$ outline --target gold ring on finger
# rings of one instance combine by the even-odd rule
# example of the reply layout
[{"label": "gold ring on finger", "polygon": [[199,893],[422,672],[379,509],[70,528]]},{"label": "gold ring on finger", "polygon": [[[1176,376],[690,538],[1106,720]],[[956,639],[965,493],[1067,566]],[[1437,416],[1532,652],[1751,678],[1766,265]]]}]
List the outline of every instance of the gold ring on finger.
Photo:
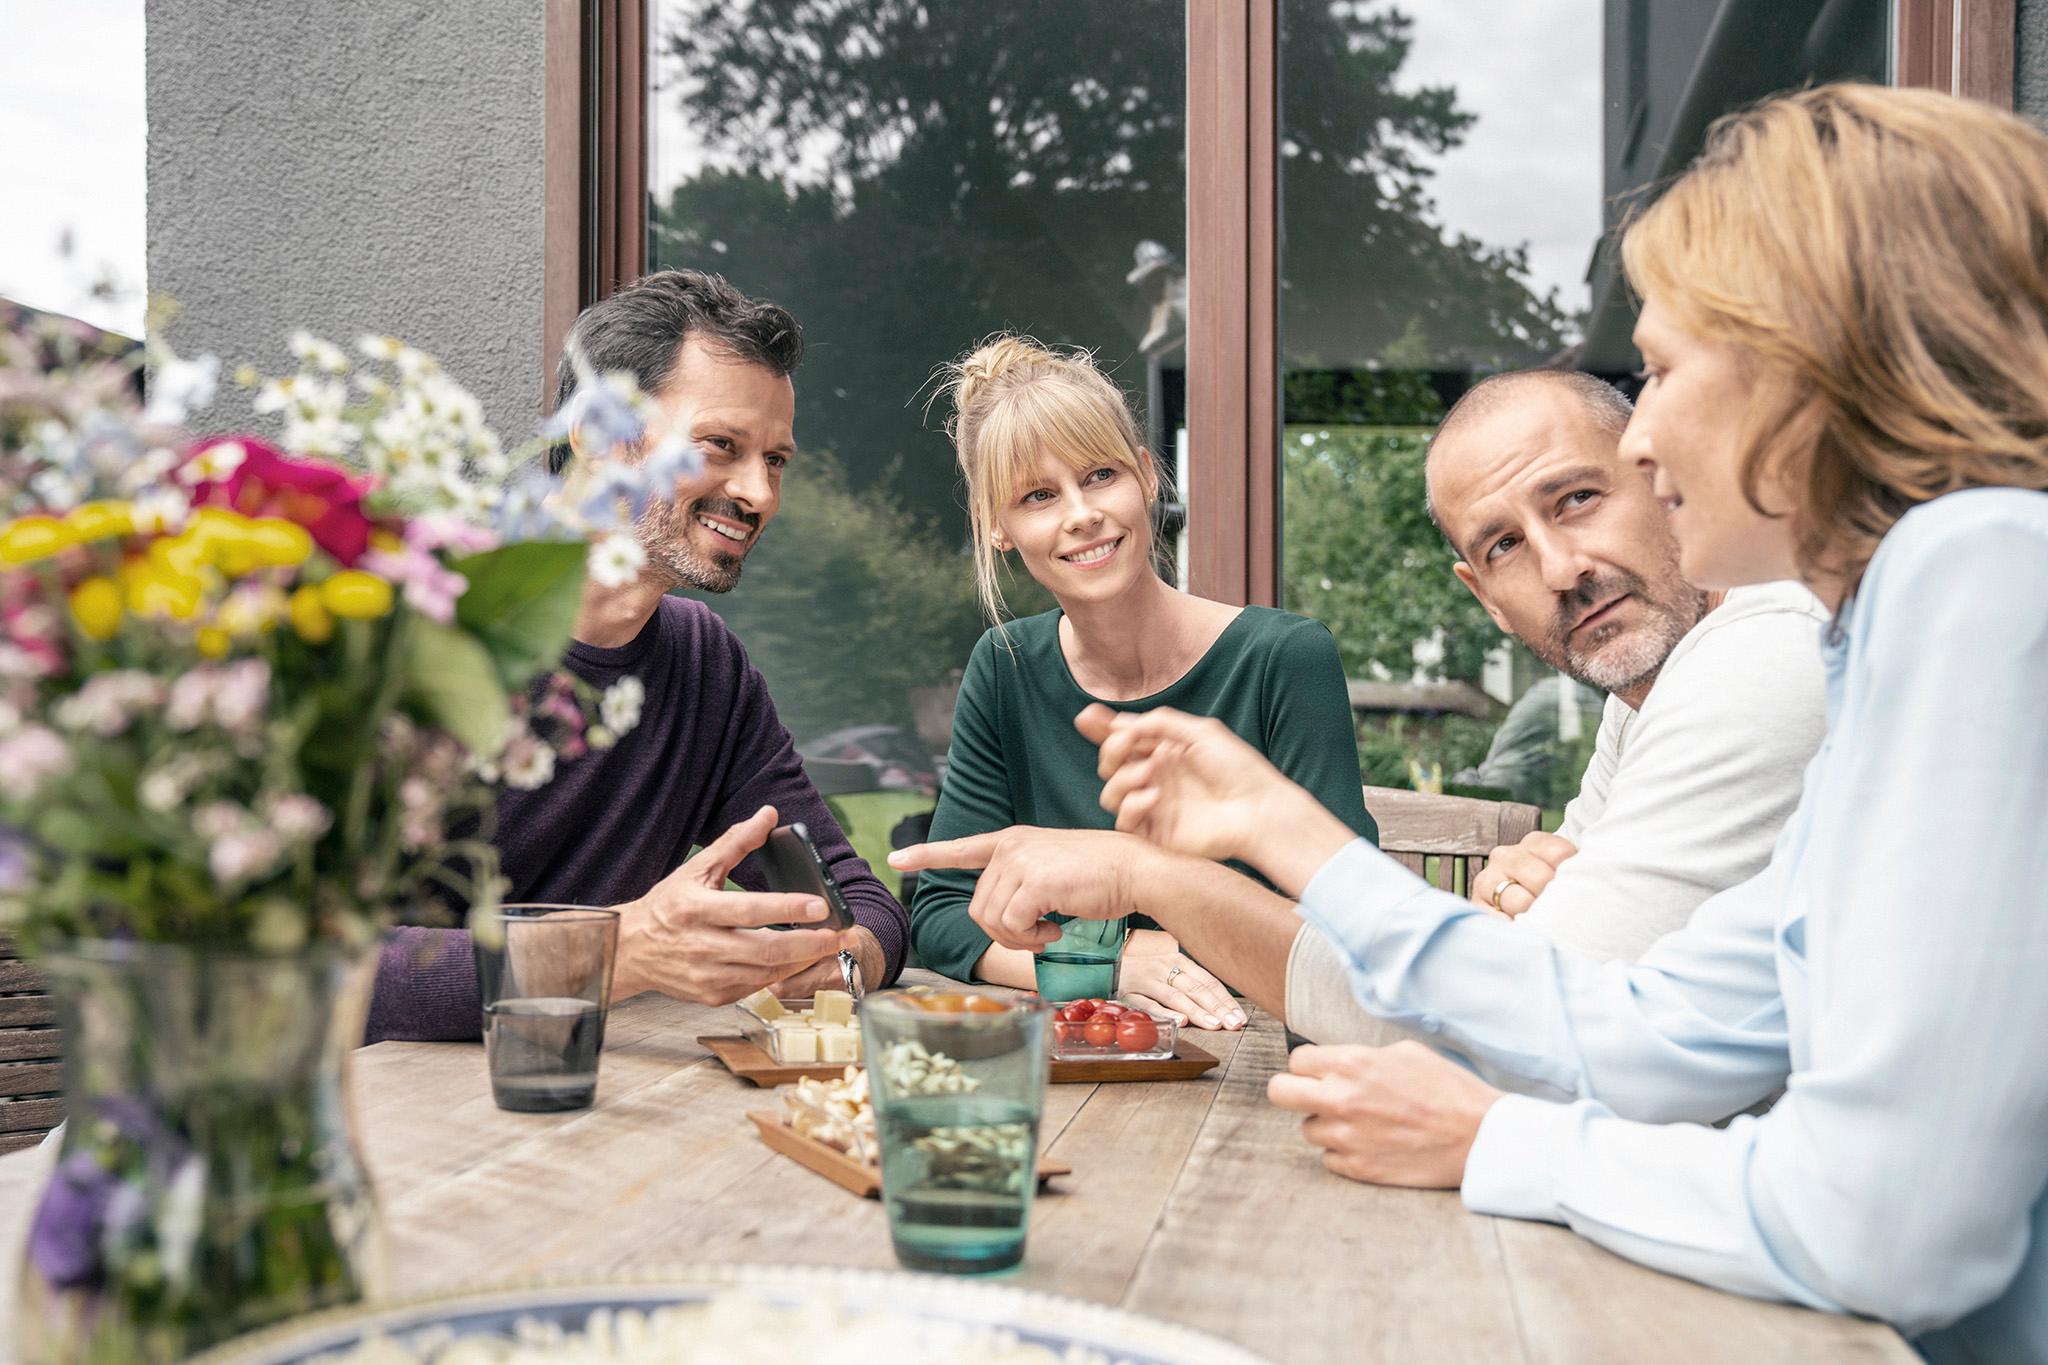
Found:
[{"label": "gold ring on finger", "polygon": [[1499,913],[1505,913],[1502,906],[1502,901],[1505,891],[1511,886],[1523,889],[1520,884],[1511,877],[1504,876],[1491,897],[1492,908]]}]

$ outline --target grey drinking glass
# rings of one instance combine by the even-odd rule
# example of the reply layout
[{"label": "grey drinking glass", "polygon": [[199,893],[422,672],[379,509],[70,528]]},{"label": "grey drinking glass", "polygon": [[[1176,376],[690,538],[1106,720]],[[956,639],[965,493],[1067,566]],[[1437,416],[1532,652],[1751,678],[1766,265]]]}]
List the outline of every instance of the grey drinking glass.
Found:
[{"label": "grey drinking glass", "polygon": [[586,1108],[593,1104],[617,944],[619,917],[615,911],[579,906],[523,904],[504,906],[472,936],[483,1008],[483,1027],[494,1100],[501,1109],[525,1112],[551,1112]]}]

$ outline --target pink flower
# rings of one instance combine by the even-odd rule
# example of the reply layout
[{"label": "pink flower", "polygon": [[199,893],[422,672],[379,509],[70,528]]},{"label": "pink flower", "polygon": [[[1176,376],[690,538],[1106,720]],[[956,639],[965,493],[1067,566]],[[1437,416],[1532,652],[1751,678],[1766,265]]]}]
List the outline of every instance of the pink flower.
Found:
[{"label": "pink flower", "polygon": [[27,725],[0,740],[0,794],[16,800],[28,800],[45,780],[67,774],[73,766],[73,756],[67,744],[56,732],[39,725]]},{"label": "pink flower", "polygon": [[345,567],[353,567],[367,549],[372,523],[361,504],[375,484],[328,463],[294,458],[253,437],[213,438],[195,448],[186,468],[208,473],[207,452],[215,445],[239,445],[243,456],[220,478],[203,477],[192,489],[192,505],[222,505],[252,517],[280,515],[306,528],[317,544]]},{"label": "pink flower", "polygon": [[459,554],[479,553],[497,548],[499,539],[495,532],[444,512],[426,514],[407,522],[404,531],[404,541],[413,549],[425,552],[447,549]]},{"label": "pink flower", "polygon": [[445,624],[453,619],[456,602],[469,585],[467,579],[442,565],[435,554],[409,546],[400,552],[372,551],[362,557],[361,566],[368,571],[402,586],[404,599],[413,608],[434,621]]}]

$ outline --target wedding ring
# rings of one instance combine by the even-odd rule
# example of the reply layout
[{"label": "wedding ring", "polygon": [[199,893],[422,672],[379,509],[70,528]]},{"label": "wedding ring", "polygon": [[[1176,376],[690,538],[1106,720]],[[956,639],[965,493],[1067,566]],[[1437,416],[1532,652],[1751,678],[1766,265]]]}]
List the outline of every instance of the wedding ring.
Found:
[{"label": "wedding ring", "polygon": [[1182,966],[1176,965],[1170,969],[1166,976],[1165,980],[1167,985],[1171,986],[1177,976],[1185,970]]},{"label": "wedding ring", "polygon": [[1492,907],[1497,913],[1505,913],[1502,908],[1501,902],[1506,889],[1511,886],[1523,889],[1520,883],[1509,877],[1504,877],[1490,898]]}]

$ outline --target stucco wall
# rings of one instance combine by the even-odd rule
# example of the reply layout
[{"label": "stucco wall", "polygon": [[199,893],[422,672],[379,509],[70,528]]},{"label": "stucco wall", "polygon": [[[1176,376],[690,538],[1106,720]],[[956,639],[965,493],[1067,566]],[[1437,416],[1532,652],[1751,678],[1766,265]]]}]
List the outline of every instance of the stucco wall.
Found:
[{"label": "stucco wall", "polygon": [[2039,124],[2048,125],[2048,0],[2017,0],[2017,34],[2018,46],[2015,77],[2015,107]]},{"label": "stucco wall", "polygon": [[172,295],[184,310],[169,336],[179,352],[215,351],[231,366],[245,360],[274,373],[290,364],[284,338],[299,325],[347,346],[363,331],[390,332],[442,357],[449,371],[476,393],[510,445],[530,430],[539,396],[542,281],[543,5],[536,0],[359,0],[313,5],[227,0],[147,0],[148,276],[152,290]]}]

